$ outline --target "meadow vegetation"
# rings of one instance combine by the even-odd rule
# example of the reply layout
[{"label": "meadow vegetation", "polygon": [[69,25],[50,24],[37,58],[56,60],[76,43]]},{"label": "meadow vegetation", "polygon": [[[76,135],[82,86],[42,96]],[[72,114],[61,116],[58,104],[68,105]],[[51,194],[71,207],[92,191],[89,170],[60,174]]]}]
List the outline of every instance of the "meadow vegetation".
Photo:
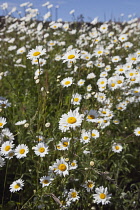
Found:
[{"label": "meadow vegetation", "polygon": [[140,209],[140,178],[140,160],[139,156],[140,146],[140,37],[140,23],[137,18],[125,22],[119,23],[112,21],[100,23],[96,20],[89,24],[85,23],[53,21],[46,23],[37,21],[37,14],[32,9],[27,11],[25,16],[18,19],[7,15],[0,32],[0,109],[0,186],[1,210],[33,210],[40,209],[49,210],[58,209],[93,210],[97,209],[118,210]]}]

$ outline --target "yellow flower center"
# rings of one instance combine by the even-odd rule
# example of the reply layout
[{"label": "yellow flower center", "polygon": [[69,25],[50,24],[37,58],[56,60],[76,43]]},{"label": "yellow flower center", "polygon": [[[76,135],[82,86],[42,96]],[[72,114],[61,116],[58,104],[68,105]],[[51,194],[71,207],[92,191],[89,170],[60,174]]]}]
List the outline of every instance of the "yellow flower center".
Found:
[{"label": "yellow flower center", "polygon": [[58,167],[59,170],[61,171],[65,171],[67,168],[65,164],[60,164]]},{"label": "yellow flower center", "polygon": [[95,185],[91,182],[88,182],[87,187],[89,188],[91,188]]},{"label": "yellow flower center", "polygon": [[74,101],[77,102],[79,101],[79,98],[74,98]]},{"label": "yellow flower center", "polygon": [[138,134],[140,134],[140,131],[138,131]]},{"label": "yellow flower center", "polygon": [[48,184],[50,182],[47,180],[43,180],[42,183],[44,184]]},{"label": "yellow flower center", "polygon": [[93,137],[97,135],[93,133],[92,134]]},{"label": "yellow flower center", "polygon": [[84,140],[88,140],[88,136],[84,136],[83,140],[84,138]]},{"label": "yellow flower center", "polygon": [[34,51],[33,56],[37,56],[41,54],[40,52],[35,52]]},{"label": "yellow flower center", "polygon": [[72,192],[71,195],[71,197],[75,198],[77,195],[77,193],[76,192]]},{"label": "yellow flower center", "polygon": [[16,189],[18,189],[20,186],[20,184],[17,184],[13,187]]},{"label": "yellow flower center", "polygon": [[42,153],[46,150],[45,149],[44,147],[40,147],[39,150],[40,153]]},{"label": "yellow flower center", "polygon": [[117,83],[120,84],[123,82],[120,80],[118,80]]},{"label": "yellow flower center", "polygon": [[115,85],[115,83],[112,83],[111,86],[114,87]]},{"label": "yellow flower center", "polygon": [[99,195],[101,199],[105,199],[106,197],[107,196],[103,193],[102,193]]},{"label": "yellow flower center", "polygon": [[73,162],[70,164],[73,166],[77,165]]},{"label": "yellow flower center", "polygon": [[128,74],[131,76],[132,76],[135,74],[133,73]]},{"label": "yellow flower center", "polygon": [[98,54],[101,54],[102,52],[103,51],[98,51]]},{"label": "yellow flower center", "polygon": [[3,123],[0,123],[0,126],[3,126]]},{"label": "yellow flower center", "polygon": [[85,59],[89,59],[88,55],[87,57],[86,55]]},{"label": "yellow flower center", "polygon": [[9,151],[11,148],[9,145],[5,147],[5,151]]},{"label": "yellow flower center", "polygon": [[70,81],[66,81],[65,84],[65,85],[69,85],[70,83]]},{"label": "yellow flower center", "polygon": [[67,120],[67,121],[69,124],[73,124],[77,122],[76,118],[74,117],[69,117]]},{"label": "yellow flower center", "polygon": [[95,118],[94,115],[88,115],[87,118],[90,119],[94,119]]},{"label": "yellow flower center", "polygon": [[130,59],[135,61],[136,59],[137,58],[133,57]]},{"label": "yellow flower center", "polygon": [[125,69],[119,69],[119,71],[123,71]]},{"label": "yellow flower center", "polygon": [[102,114],[106,114],[106,111],[102,111]]},{"label": "yellow flower center", "polygon": [[63,142],[63,146],[66,147],[68,146],[68,142]]},{"label": "yellow flower center", "polygon": [[115,149],[118,150],[119,150],[120,147],[119,146],[115,146]]},{"label": "yellow flower center", "polygon": [[68,59],[72,59],[75,58],[75,55],[70,55],[69,54]]},{"label": "yellow flower center", "polygon": [[101,81],[100,84],[104,84],[104,81]]},{"label": "yellow flower center", "polygon": [[22,154],[26,153],[25,152],[25,149],[20,149],[19,153]]}]

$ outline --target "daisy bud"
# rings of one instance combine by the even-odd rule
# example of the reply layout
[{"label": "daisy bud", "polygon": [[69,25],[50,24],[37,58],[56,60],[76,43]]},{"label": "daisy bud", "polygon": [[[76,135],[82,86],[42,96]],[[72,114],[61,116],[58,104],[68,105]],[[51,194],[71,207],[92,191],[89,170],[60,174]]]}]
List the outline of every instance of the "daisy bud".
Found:
[{"label": "daisy bud", "polygon": [[29,123],[25,123],[24,126],[26,129],[29,125]]},{"label": "daisy bud", "polygon": [[45,124],[45,127],[50,127],[50,123],[49,122]]},{"label": "daisy bud", "polygon": [[95,162],[94,164],[94,161],[90,161],[90,166],[94,166]]},{"label": "daisy bud", "polygon": [[38,79],[34,82],[37,84],[38,84],[40,80]]}]

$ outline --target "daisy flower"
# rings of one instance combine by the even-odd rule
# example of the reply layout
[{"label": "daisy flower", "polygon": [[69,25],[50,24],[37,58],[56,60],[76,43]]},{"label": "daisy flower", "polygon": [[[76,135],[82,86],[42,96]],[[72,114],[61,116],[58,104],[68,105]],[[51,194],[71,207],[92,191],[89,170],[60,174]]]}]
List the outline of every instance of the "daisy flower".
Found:
[{"label": "daisy flower", "polygon": [[19,144],[15,149],[15,156],[19,159],[26,157],[26,156],[29,151],[28,146],[27,146],[24,144]]},{"label": "daisy flower", "polygon": [[83,86],[85,82],[85,80],[84,79],[80,79],[77,84],[79,86]]},{"label": "daisy flower", "polygon": [[15,153],[15,151],[14,150],[10,150],[5,156],[5,158],[10,160],[11,159],[14,157]]},{"label": "daisy flower", "polygon": [[91,135],[90,132],[88,132],[83,129],[82,132],[81,136],[80,141],[81,142],[84,144],[89,142],[90,140]]},{"label": "daisy flower", "polygon": [[134,133],[136,136],[140,136],[140,127],[137,127],[134,131]]},{"label": "daisy flower", "polygon": [[8,128],[4,128],[6,129],[2,129],[1,133],[1,137],[4,141],[5,139],[10,141],[14,140],[14,137],[13,132],[12,134]]},{"label": "daisy flower", "polygon": [[117,143],[114,143],[112,146],[112,151],[116,153],[120,153],[121,152],[123,148],[121,144]]},{"label": "daisy flower", "polygon": [[0,128],[4,128],[3,127],[7,122],[6,123],[6,118],[2,117],[0,117]]},{"label": "daisy flower", "polygon": [[20,190],[22,190],[22,189],[24,185],[24,181],[21,179],[19,179],[15,181],[10,185],[10,191],[12,192],[16,192]]},{"label": "daisy flower", "polygon": [[106,24],[102,24],[99,29],[102,33],[104,33],[108,31],[108,25]]},{"label": "daisy flower", "polygon": [[62,149],[63,150],[68,150],[69,144],[70,146],[70,140],[72,139],[65,137],[61,139]]},{"label": "daisy flower", "polygon": [[82,185],[87,191],[88,192],[92,191],[93,187],[94,189],[95,184],[96,183],[91,180],[87,180],[89,181],[86,181],[84,185]]},{"label": "daisy flower", "polygon": [[99,137],[99,134],[98,130],[93,129],[91,132],[91,137],[95,139]]},{"label": "daisy flower", "polygon": [[68,193],[68,197],[70,201],[74,201],[79,200],[80,196],[79,198],[78,193],[75,189],[70,189],[70,192]]},{"label": "daisy flower", "polygon": [[82,95],[77,93],[72,95],[71,104],[76,105],[80,105],[81,99],[82,99]]},{"label": "daisy flower", "polygon": [[46,53],[46,49],[43,49],[43,46],[36,46],[36,48],[29,51],[28,56],[27,54],[27,58],[31,60],[35,58],[38,59],[36,58],[40,58],[40,56],[45,54]]},{"label": "daisy flower", "polygon": [[78,161],[74,160],[70,163],[69,168],[71,170],[76,169],[78,166],[77,162]]},{"label": "daisy flower", "polygon": [[111,202],[109,201],[111,198],[111,194],[108,194],[107,187],[105,189],[103,186],[99,186],[101,187],[95,189],[96,194],[93,194],[94,202],[98,204],[101,203],[103,204],[101,205],[105,205]]},{"label": "daisy flower", "polygon": [[59,125],[59,129],[63,130],[62,129],[62,125],[67,127],[64,128],[66,129],[64,130],[69,130],[71,128],[75,129],[75,128],[80,126],[82,122],[83,118],[83,115],[78,113],[79,108],[76,108],[74,111],[70,110],[67,114],[63,114],[61,118],[60,117]]},{"label": "daisy flower", "polygon": [[93,73],[89,73],[87,76],[87,79],[92,79],[96,77],[97,76]]},{"label": "daisy flower", "polygon": [[86,121],[91,122],[96,122],[96,119],[99,115],[97,111],[95,110],[91,110],[89,111],[90,112],[86,111],[87,115],[86,119],[87,117]]},{"label": "daisy flower", "polygon": [[49,186],[51,182],[51,181],[54,179],[49,176],[44,176],[40,178],[40,182],[42,185],[42,187]]},{"label": "daisy flower", "polygon": [[121,60],[120,56],[113,56],[112,58],[112,62],[119,62]]},{"label": "daisy flower", "polygon": [[48,150],[49,152],[48,147],[45,143],[39,143],[34,147],[33,148],[36,155],[41,157],[45,157],[46,154],[48,154]]},{"label": "daisy flower", "polygon": [[11,150],[14,146],[13,142],[11,141],[7,141],[3,143],[0,149],[1,149],[1,153],[4,155],[7,155]]},{"label": "daisy flower", "polygon": [[61,81],[61,85],[64,87],[68,87],[72,85],[73,81],[73,78],[72,77],[68,77],[66,78]]},{"label": "daisy flower", "polygon": [[78,60],[80,55],[79,54],[79,50],[75,49],[73,49],[69,51],[65,53],[66,54],[62,57],[63,63],[68,62],[72,63],[77,61],[76,60],[77,58]]},{"label": "daisy flower", "polygon": [[56,159],[56,163],[53,164],[53,166],[50,166],[49,169],[54,171],[55,173],[60,175],[61,177],[63,174],[64,177],[69,174],[69,170],[68,172],[69,168],[68,165],[63,158],[62,156],[60,160],[58,159]]}]

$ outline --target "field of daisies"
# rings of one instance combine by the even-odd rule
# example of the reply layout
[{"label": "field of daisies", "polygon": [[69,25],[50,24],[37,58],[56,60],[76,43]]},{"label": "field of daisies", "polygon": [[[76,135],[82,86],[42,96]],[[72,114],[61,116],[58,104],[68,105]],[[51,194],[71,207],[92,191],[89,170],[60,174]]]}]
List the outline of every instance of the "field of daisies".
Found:
[{"label": "field of daisies", "polygon": [[0,30],[0,130],[0,209],[7,210],[34,210],[38,209],[47,210],[61,209],[76,210],[129,210],[140,209],[140,178],[140,158],[139,154],[140,148],[140,23],[137,18],[121,23],[111,21],[99,23],[96,20],[89,24],[85,23],[56,21],[42,22],[37,21],[37,14],[35,9],[28,8],[25,17],[17,18],[6,15]]}]

